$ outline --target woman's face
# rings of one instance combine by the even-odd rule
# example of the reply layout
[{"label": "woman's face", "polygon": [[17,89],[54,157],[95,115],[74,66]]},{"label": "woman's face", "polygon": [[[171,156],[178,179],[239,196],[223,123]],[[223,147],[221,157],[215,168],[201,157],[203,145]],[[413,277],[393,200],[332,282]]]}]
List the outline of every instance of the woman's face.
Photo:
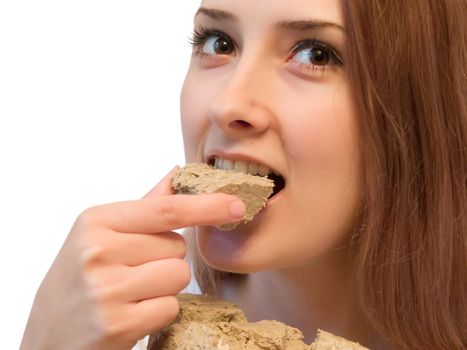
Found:
[{"label": "woman's face", "polygon": [[360,202],[359,179],[359,157],[357,147],[356,117],[345,73],[343,18],[339,0],[204,0],[195,18],[195,30],[193,55],[181,95],[182,124],[187,162],[207,162],[215,158],[222,159],[224,166],[240,161],[236,166],[246,166],[253,171],[259,165],[279,173],[285,180],[285,188],[272,198],[252,222],[238,226],[234,231],[221,231],[212,227],[198,227],[197,242],[201,255],[209,265],[220,270],[245,273],[266,269],[283,268],[303,264],[326,251],[343,243],[353,227]]}]

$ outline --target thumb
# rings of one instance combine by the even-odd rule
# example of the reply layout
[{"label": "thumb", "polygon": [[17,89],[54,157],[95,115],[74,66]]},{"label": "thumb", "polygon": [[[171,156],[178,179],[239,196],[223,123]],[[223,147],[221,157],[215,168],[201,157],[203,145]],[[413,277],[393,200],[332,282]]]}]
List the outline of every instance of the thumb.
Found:
[{"label": "thumb", "polygon": [[142,197],[145,198],[157,196],[170,195],[174,194],[173,190],[171,185],[173,177],[180,167],[177,165],[166,175],[165,175],[163,179],[144,196]]}]

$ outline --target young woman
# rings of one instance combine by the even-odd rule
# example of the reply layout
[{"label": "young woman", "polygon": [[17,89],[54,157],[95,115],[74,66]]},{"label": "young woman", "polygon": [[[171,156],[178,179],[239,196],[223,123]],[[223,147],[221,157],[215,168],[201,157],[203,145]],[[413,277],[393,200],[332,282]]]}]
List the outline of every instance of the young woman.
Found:
[{"label": "young woman", "polygon": [[192,60],[182,92],[181,109],[186,161],[214,163],[224,168],[237,166],[252,172],[259,168],[279,173],[286,183],[254,221],[227,232],[216,230],[213,225],[237,221],[244,213],[244,204],[235,197],[226,195],[174,196],[170,188],[170,174],[142,199],[88,208],[79,216],[58,256],[39,289],[23,339],[22,349],[130,349],[138,339],[168,324],[178,312],[176,296],[190,281],[190,266],[184,261],[186,242],[172,230],[183,227],[196,227],[186,233],[197,279],[201,289],[239,304],[250,320],[277,319],[303,330],[307,343],[312,340],[318,327],[361,343],[372,349],[467,349],[466,191],[467,157],[467,3],[463,0],[354,0],[204,0],[195,17]]}]

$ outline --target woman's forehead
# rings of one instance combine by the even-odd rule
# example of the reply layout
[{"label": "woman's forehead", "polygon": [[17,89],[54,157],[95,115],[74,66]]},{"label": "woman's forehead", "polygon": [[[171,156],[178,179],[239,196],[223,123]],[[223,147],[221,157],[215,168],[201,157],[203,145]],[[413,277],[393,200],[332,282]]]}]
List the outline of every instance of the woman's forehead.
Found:
[{"label": "woman's forehead", "polygon": [[251,23],[264,24],[269,22],[274,23],[285,21],[307,20],[311,19],[334,23],[343,26],[343,18],[340,0],[202,0],[200,7],[203,8],[220,10],[231,15],[232,18],[240,23]]}]

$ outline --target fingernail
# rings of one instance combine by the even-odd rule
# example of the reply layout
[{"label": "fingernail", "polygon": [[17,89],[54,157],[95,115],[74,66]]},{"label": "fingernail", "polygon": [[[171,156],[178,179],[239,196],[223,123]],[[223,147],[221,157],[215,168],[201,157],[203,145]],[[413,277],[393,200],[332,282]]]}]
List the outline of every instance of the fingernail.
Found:
[{"label": "fingernail", "polygon": [[232,217],[237,218],[241,218],[244,216],[246,209],[246,207],[244,203],[240,200],[236,200],[230,204],[230,212]]}]

